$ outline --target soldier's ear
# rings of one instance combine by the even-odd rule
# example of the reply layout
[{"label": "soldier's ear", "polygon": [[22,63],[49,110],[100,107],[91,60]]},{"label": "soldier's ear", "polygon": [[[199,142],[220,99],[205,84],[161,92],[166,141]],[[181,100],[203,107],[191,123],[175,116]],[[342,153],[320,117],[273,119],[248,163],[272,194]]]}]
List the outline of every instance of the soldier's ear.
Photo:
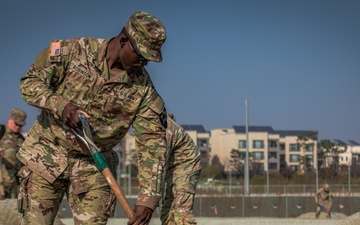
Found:
[{"label": "soldier's ear", "polygon": [[126,43],[127,40],[126,37],[122,37],[120,40],[120,45],[123,47]]}]

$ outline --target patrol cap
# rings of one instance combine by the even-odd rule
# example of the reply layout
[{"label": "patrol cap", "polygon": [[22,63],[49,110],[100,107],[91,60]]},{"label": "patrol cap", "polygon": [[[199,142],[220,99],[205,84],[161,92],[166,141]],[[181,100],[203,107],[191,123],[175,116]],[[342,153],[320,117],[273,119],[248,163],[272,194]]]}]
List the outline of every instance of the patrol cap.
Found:
[{"label": "patrol cap", "polygon": [[165,28],[163,24],[159,19],[152,15],[144,11],[137,11],[132,14],[127,22],[126,21],[125,28],[129,35],[132,36],[136,43],[136,46],[142,56],[149,60],[149,61],[160,62],[162,61],[161,47],[166,39],[166,33]]},{"label": "patrol cap", "polygon": [[26,113],[22,110],[15,108],[13,109],[12,109],[10,117],[11,118],[15,121],[16,124],[20,125],[24,125],[26,124],[25,120],[26,122]]}]

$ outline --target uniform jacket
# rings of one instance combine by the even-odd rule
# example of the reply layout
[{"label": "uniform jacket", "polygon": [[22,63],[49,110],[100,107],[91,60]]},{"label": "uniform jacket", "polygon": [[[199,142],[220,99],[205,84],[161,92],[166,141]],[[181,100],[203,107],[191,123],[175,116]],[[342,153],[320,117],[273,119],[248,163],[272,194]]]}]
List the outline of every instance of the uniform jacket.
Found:
[{"label": "uniform jacket", "polygon": [[326,204],[331,206],[333,198],[333,196],[331,192],[330,191],[326,192],[323,188],[320,188],[317,192],[315,196],[315,201],[320,203],[321,204]]},{"label": "uniform jacket", "polygon": [[145,68],[132,78],[125,72],[113,74],[109,71],[105,57],[108,44],[111,39],[107,40],[95,38],[75,38],[67,40],[55,40],[37,56],[33,65],[21,80],[21,91],[23,99],[29,104],[42,109],[41,114],[35,122],[18,154],[18,158],[32,170],[51,183],[64,171],[68,164],[67,157],[68,153],[90,155],[88,149],[81,148],[71,130],[63,123],[62,116],[63,109],[70,102],[84,109],[92,117],[88,120],[91,127],[95,144],[103,151],[111,150],[125,135],[132,124],[137,147],[140,191],[138,198],[138,204],[147,206],[154,209],[160,197],[161,178],[163,170],[165,147],[166,116],[164,121],[164,102],[155,89],[149,75]]},{"label": "uniform jacket", "polygon": [[4,163],[7,169],[12,169],[19,170],[21,166],[21,164],[17,158],[16,159],[16,154],[24,141],[24,136],[20,133],[15,133],[10,130],[7,126],[4,126],[5,131],[4,134],[0,140],[0,146],[4,151],[0,154],[2,154],[2,163]]}]

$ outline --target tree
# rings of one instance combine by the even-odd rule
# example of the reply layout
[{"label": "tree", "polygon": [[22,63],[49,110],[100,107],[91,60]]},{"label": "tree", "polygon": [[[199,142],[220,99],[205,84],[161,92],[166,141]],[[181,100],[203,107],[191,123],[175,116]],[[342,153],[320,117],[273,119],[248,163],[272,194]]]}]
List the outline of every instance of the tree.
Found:
[{"label": "tree", "polygon": [[229,168],[233,174],[234,171],[236,174],[241,173],[241,164],[240,160],[242,159],[242,155],[240,150],[236,149],[232,149],[230,153],[230,161],[229,159],[230,166]]},{"label": "tree", "polygon": [[339,154],[346,152],[347,146],[344,142],[339,141],[337,144],[327,139],[326,139],[319,141],[318,146],[319,154],[319,158],[323,158],[325,161],[325,167],[329,167],[335,171],[339,171],[340,167],[339,166]]},{"label": "tree", "polygon": [[314,151],[315,143],[316,139],[317,141],[317,132],[309,132],[305,135],[301,135],[297,137],[297,142],[299,145],[301,151],[300,166],[301,166],[300,170],[302,174],[311,171],[313,171],[313,167],[312,158],[307,157],[306,153],[306,149],[312,148]]}]

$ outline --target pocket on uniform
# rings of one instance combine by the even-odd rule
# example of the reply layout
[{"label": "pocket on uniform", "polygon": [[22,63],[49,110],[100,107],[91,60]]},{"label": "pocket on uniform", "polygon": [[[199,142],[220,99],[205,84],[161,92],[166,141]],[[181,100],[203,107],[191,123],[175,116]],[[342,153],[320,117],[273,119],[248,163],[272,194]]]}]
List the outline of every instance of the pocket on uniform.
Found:
[{"label": "pocket on uniform", "polygon": [[18,211],[19,213],[23,213],[28,209],[30,204],[28,196],[28,185],[30,177],[32,173],[32,172],[27,166],[23,166],[19,171],[17,175],[18,175],[20,182],[19,190],[18,195],[17,201]]},{"label": "pocket on uniform", "polygon": [[108,217],[113,217],[114,215],[115,210],[115,206],[116,198],[112,191],[111,191],[107,193],[109,194],[108,195],[107,202],[106,202],[104,211],[106,215],[110,216]]}]

